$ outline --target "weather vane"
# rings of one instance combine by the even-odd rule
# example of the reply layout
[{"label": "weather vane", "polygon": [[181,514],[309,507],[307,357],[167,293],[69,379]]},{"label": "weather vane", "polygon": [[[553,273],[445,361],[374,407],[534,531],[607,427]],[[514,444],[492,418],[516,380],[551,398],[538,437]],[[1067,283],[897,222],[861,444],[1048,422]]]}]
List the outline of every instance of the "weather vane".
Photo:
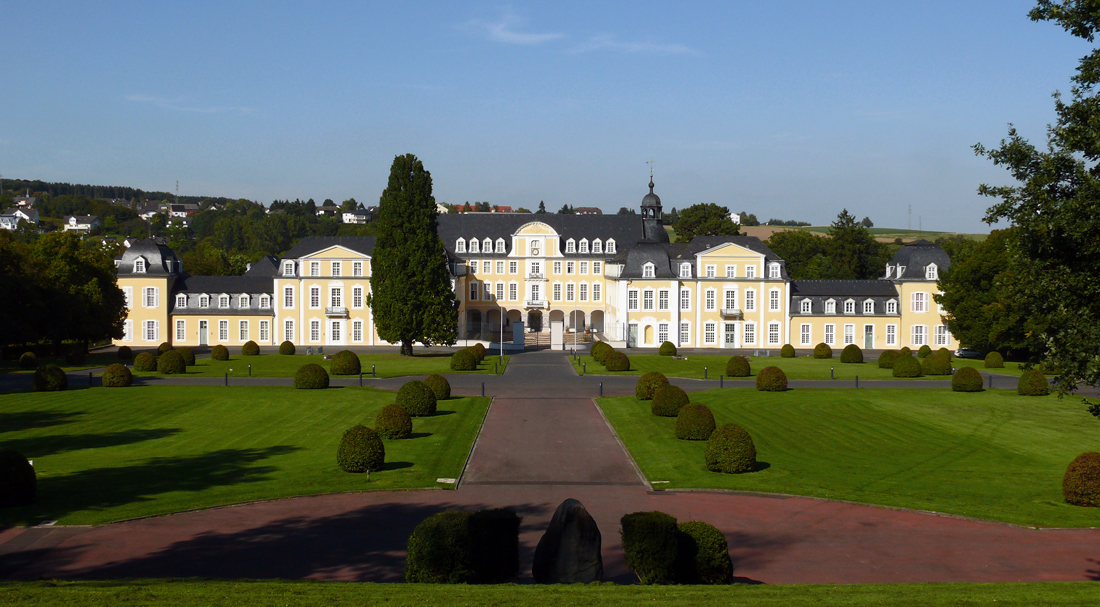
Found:
[{"label": "weather vane", "polygon": [[651,160],[645,163],[649,166],[650,172],[651,181],[652,181],[653,175],[653,171],[654,159],[649,159]]}]

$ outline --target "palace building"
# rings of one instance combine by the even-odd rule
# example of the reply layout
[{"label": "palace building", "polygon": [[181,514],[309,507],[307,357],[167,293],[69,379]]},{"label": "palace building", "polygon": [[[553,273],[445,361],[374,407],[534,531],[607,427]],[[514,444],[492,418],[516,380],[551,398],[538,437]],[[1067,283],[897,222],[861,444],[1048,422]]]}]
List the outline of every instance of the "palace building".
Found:
[{"label": "palace building", "polygon": [[[744,236],[705,236],[686,243],[671,243],[662,223],[662,206],[651,181],[639,215],[466,213],[439,215],[437,228],[446,250],[459,309],[458,339],[513,340],[515,330],[542,331],[558,320],[570,331],[593,333],[597,338],[629,347],[656,347],[668,340],[679,347],[777,349],[787,343],[806,349],[822,342],[839,347],[854,343],[865,349],[956,346],[933,299],[940,273],[951,261],[941,248],[923,239],[900,248],[878,280],[791,280],[782,261],[759,238]],[[370,290],[373,237],[315,237],[303,239],[280,259],[266,256],[240,277],[187,276],[175,252],[151,239],[136,242],[115,262],[129,310],[121,345],[153,347],[164,341],[180,346],[241,345],[250,340],[269,347],[285,340],[301,346],[383,346],[365,299]]]}]

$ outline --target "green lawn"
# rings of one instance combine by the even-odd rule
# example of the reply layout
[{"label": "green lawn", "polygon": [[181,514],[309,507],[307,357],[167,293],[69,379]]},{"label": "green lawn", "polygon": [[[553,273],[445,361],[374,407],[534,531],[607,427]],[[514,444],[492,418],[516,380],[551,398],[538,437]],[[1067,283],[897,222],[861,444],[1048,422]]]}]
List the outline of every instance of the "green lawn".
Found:
[{"label": "green lawn", "polygon": [[[730,354],[714,355],[689,355],[685,361],[655,354],[629,354],[631,370],[623,372],[610,372],[590,356],[582,356],[570,360],[578,373],[583,373],[586,365],[587,374],[614,375],[639,375],[653,371],[658,371],[669,377],[704,379],[704,368],[708,379],[717,379],[724,374]],[[753,376],[760,370],[768,366],[775,366],[783,369],[789,380],[827,380],[831,378],[851,381],[857,376],[862,380],[894,379],[891,369],[879,368],[877,362],[867,362],[859,364],[842,364],[838,356],[831,359],[815,359],[811,357],[781,358],[775,349],[776,356],[766,357],[748,357]],[[956,367],[971,366],[983,371],[1020,376],[1019,363],[1005,363],[1006,368],[985,370],[981,360],[952,359],[952,364]],[[950,380],[948,376],[927,376],[915,379]]]},{"label": "green lawn", "polygon": [[386,441],[386,467],[367,479],[365,475],[343,473],[336,464],[336,449],[344,430],[359,423],[372,426],[378,409],[394,401],[395,393],[367,388],[332,388],[325,390],[300,390],[278,387],[149,386],[124,389],[97,388],[53,393],[9,393],[0,395],[0,449],[16,449],[33,461],[38,477],[38,500],[31,506],[0,511],[0,526],[55,520],[65,524],[89,524],[253,500],[332,492],[442,486],[435,479],[458,477],[489,404],[487,398],[458,398],[440,402],[437,416],[414,419],[414,438]]},{"label": "green lawn", "polygon": [[752,606],[819,605],[825,607],[850,607],[872,605],[919,607],[975,605],[1023,606],[1076,606],[1100,603],[1100,585],[1093,582],[982,584],[804,585],[667,586],[565,585],[487,585],[353,584],[334,582],[145,580],[63,582],[51,581],[0,583],[0,602],[7,605],[34,606],[76,605],[113,607],[117,605],[230,606],[335,606],[388,605],[396,607],[420,607],[426,605],[442,607],[510,605],[540,607],[567,607],[595,605],[610,607],[650,604],[666,607],[709,605]]},{"label": "green lawn", "polygon": [[779,394],[729,388],[692,394],[692,401],[710,406],[718,424],[737,422],[752,435],[762,469],[750,474],[728,475],[706,471],[704,464],[705,441],[681,441],[674,437],[675,419],[652,416],[648,404],[630,397],[600,398],[600,405],[648,479],[668,482],[657,488],[714,488],[786,493],[944,512],[1027,525],[1054,527],[1100,526],[1100,509],[1069,506],[1061,496],[1061,479],[1069,462],[1083,451],[1095,451],[1100,443],[1100,426],[1077,398],[1021,397],[1006,389],[967,394],[941,389],[905,390],[873,389],[798,389]]},{"label": "green lawn", "polygon": [[[222,377],[227,373],[232,377],[248,377],[250,364],[252,377],[292,377],[301,366],[310,363],[316,363],[329,370],[331,361],[320,355],[285,355],[273,354],[253,356],[244,356],[234,352],[227,361],[218,361],[207,358],[197,358],[195,366],[188,367],[186,376],[199,377]],[[421,353],[409,358],[396,354],[359,354],[364,376],[370,376],[373,364],[377,378],[417,375],[470,373],[492,374],[499,356],[487,356],[476,371],[454,371],[450,369],[451,354],[447,353]],[[497,366],[496,371],[502,374],[510,357],[505,356],[502,365]],[[139,376],[156,376],[161,374],[154,372],[134,372]]]}]

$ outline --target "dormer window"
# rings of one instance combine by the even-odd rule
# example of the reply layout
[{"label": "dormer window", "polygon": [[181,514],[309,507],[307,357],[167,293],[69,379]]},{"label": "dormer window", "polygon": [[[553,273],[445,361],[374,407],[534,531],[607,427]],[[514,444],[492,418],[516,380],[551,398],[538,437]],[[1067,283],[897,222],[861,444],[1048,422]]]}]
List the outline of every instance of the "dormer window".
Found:
[{"label": "dormer window", "polygon": [[178,294],[176,298],[176,309],[183,309],[187,307],[187,296],[184,294]]},{"label": "dormer window", "polygon": [[259,305],[260,309],[270,309],[270,297],[267,295],[262,295],[259,300]]},{"label": "dormer window", "polygon": [[606,243],[606,254],[615,254],[616,251],[615,242],[613,239],[608,239]]},{"label": "dormer window", "polygon": [[650,263],[643,264],[642,273],[642,278],[655,278],[655,268],[654,264]]},{"label": "dormer window", "polygon": [[230,297],[227,295],[221,295],[219,298],[219,308],[230,308]]},{"label": "dormer window", "polygon": [[682,263],[680,266],[680,278],[691,278],[691,263]]},{"label": "dormer window", "polygon": [[210,295],[202,294],[199,299],[199,307],[204,309],[209,308],[210,302]]},{"label": "dormer window", "polygon": [[496,242],[496,247],[495,252],[499,254],[505,253],[506,251],[505,246],[506,248],[506,243],[504,239],[498,238]]},{"label": "dormer window", "polygon": [[589,247],[589,243],[587,239],[582,239],[579,243],[579,253],[583,254],[587,254]]},{"label": "dormer window", "polygon": [[863,313],[866,315],[874,315],[874,301],[869,299],[863,303]]},{"label": "dormer window", "polygon": [[466,241],[461,238],[456,241],[455,248],[456,253],[466,253]]},{"label": "dormer window", "polygon": [[899,264],[897,266],[897,278],[901,279],[905,271],[906,267]]},{"label": "dormer window", "polygon": [[248,309],[250,306],[250,296],[246,294],[242,294],[239,299],[239,309]]},{"label": "dormer window", "polygon": [[777,263],[772,263],[768,265],[769,278],[780,278],[780,265]]},{"label": "dormer window", "polygon": [[575,241],[572,239],[568,239],[566,242],[566,253],[575,253]]},{"label": "dormer window", "polygon": [[800,304],[800,312],[803,314],[810,314],[812,310],[812,301],[809,299],[803,299]]},{"label": "dormer window", "polygon": [[825,314],[835,314],[836,310],[836,304],[835,300],[830,299],[825,302]]},{"label": "dormer window", "polygon": [[136,273],[146,273],[146,259],[139,257],[134,261],[134,267],[133,271]]},{"label": "dormer window", "polygon": [[887,301],[886,306],[886,314],[897,314],[897,301],[893,299]]},{"label": "dormer window", "polygon": [[892,277],[894,268],[890,264],[886,264],[886,278],[890,278]]},{"label": "dormer window", "polygon": [[482,251],[485,253],[489,253],[493,251],[493,243],[491,239],[485,238],[482,244]]},{"label": "dormer window", "polygon": [[595,239],[592,243],[592,254],[602,254],[602,243],[599,239]]},{"label": "dormer window", "polygon": [[476,239],[470,239],[469,244],[469,253],[480,253],[480,242]]},{"label": "dormer window", "polygon": [[938,266],[934,263],[930,263],[926,268],[925,276],[926,280],[938,280]]},{"label": "dormer window", "polygon": [[855,300],[848,300],[844,302],[844,314],[855,314]]},{"label": "dormer window", "polygon": [[295,265],[293,261],[284,261],[283,272],[284,276],[293,276],[294,274]]}]

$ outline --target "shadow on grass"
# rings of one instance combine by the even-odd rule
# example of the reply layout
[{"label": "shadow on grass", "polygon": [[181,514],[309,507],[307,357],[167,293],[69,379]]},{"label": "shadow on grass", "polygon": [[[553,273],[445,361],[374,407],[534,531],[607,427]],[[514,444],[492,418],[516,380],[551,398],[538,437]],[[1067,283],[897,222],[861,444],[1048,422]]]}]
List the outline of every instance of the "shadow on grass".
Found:
[{"label": "shadow on grass", "polygon": [[55,435],[8,440],[0,440],[0,447],[7,449],[14,449],[29,458],[39,457],[79,450],[119,446],[152,440],[156,440],[177,434],[183,430],[173,428],[167,429],[138,429],[102,434],[81,434]]},{"label": "shadow on grass", "polygon": [[27,411],[26,412],[0,413],[0,433],[14,432],[32,429],[50,427],[70,423],[85,414],[81,412],[53,412]]},{"label": "shadow on grass", "polygon": [[420,438],[424,438],[432,436],[432,433],[422,432],[411,432],[404,440],[410,440]]}]

